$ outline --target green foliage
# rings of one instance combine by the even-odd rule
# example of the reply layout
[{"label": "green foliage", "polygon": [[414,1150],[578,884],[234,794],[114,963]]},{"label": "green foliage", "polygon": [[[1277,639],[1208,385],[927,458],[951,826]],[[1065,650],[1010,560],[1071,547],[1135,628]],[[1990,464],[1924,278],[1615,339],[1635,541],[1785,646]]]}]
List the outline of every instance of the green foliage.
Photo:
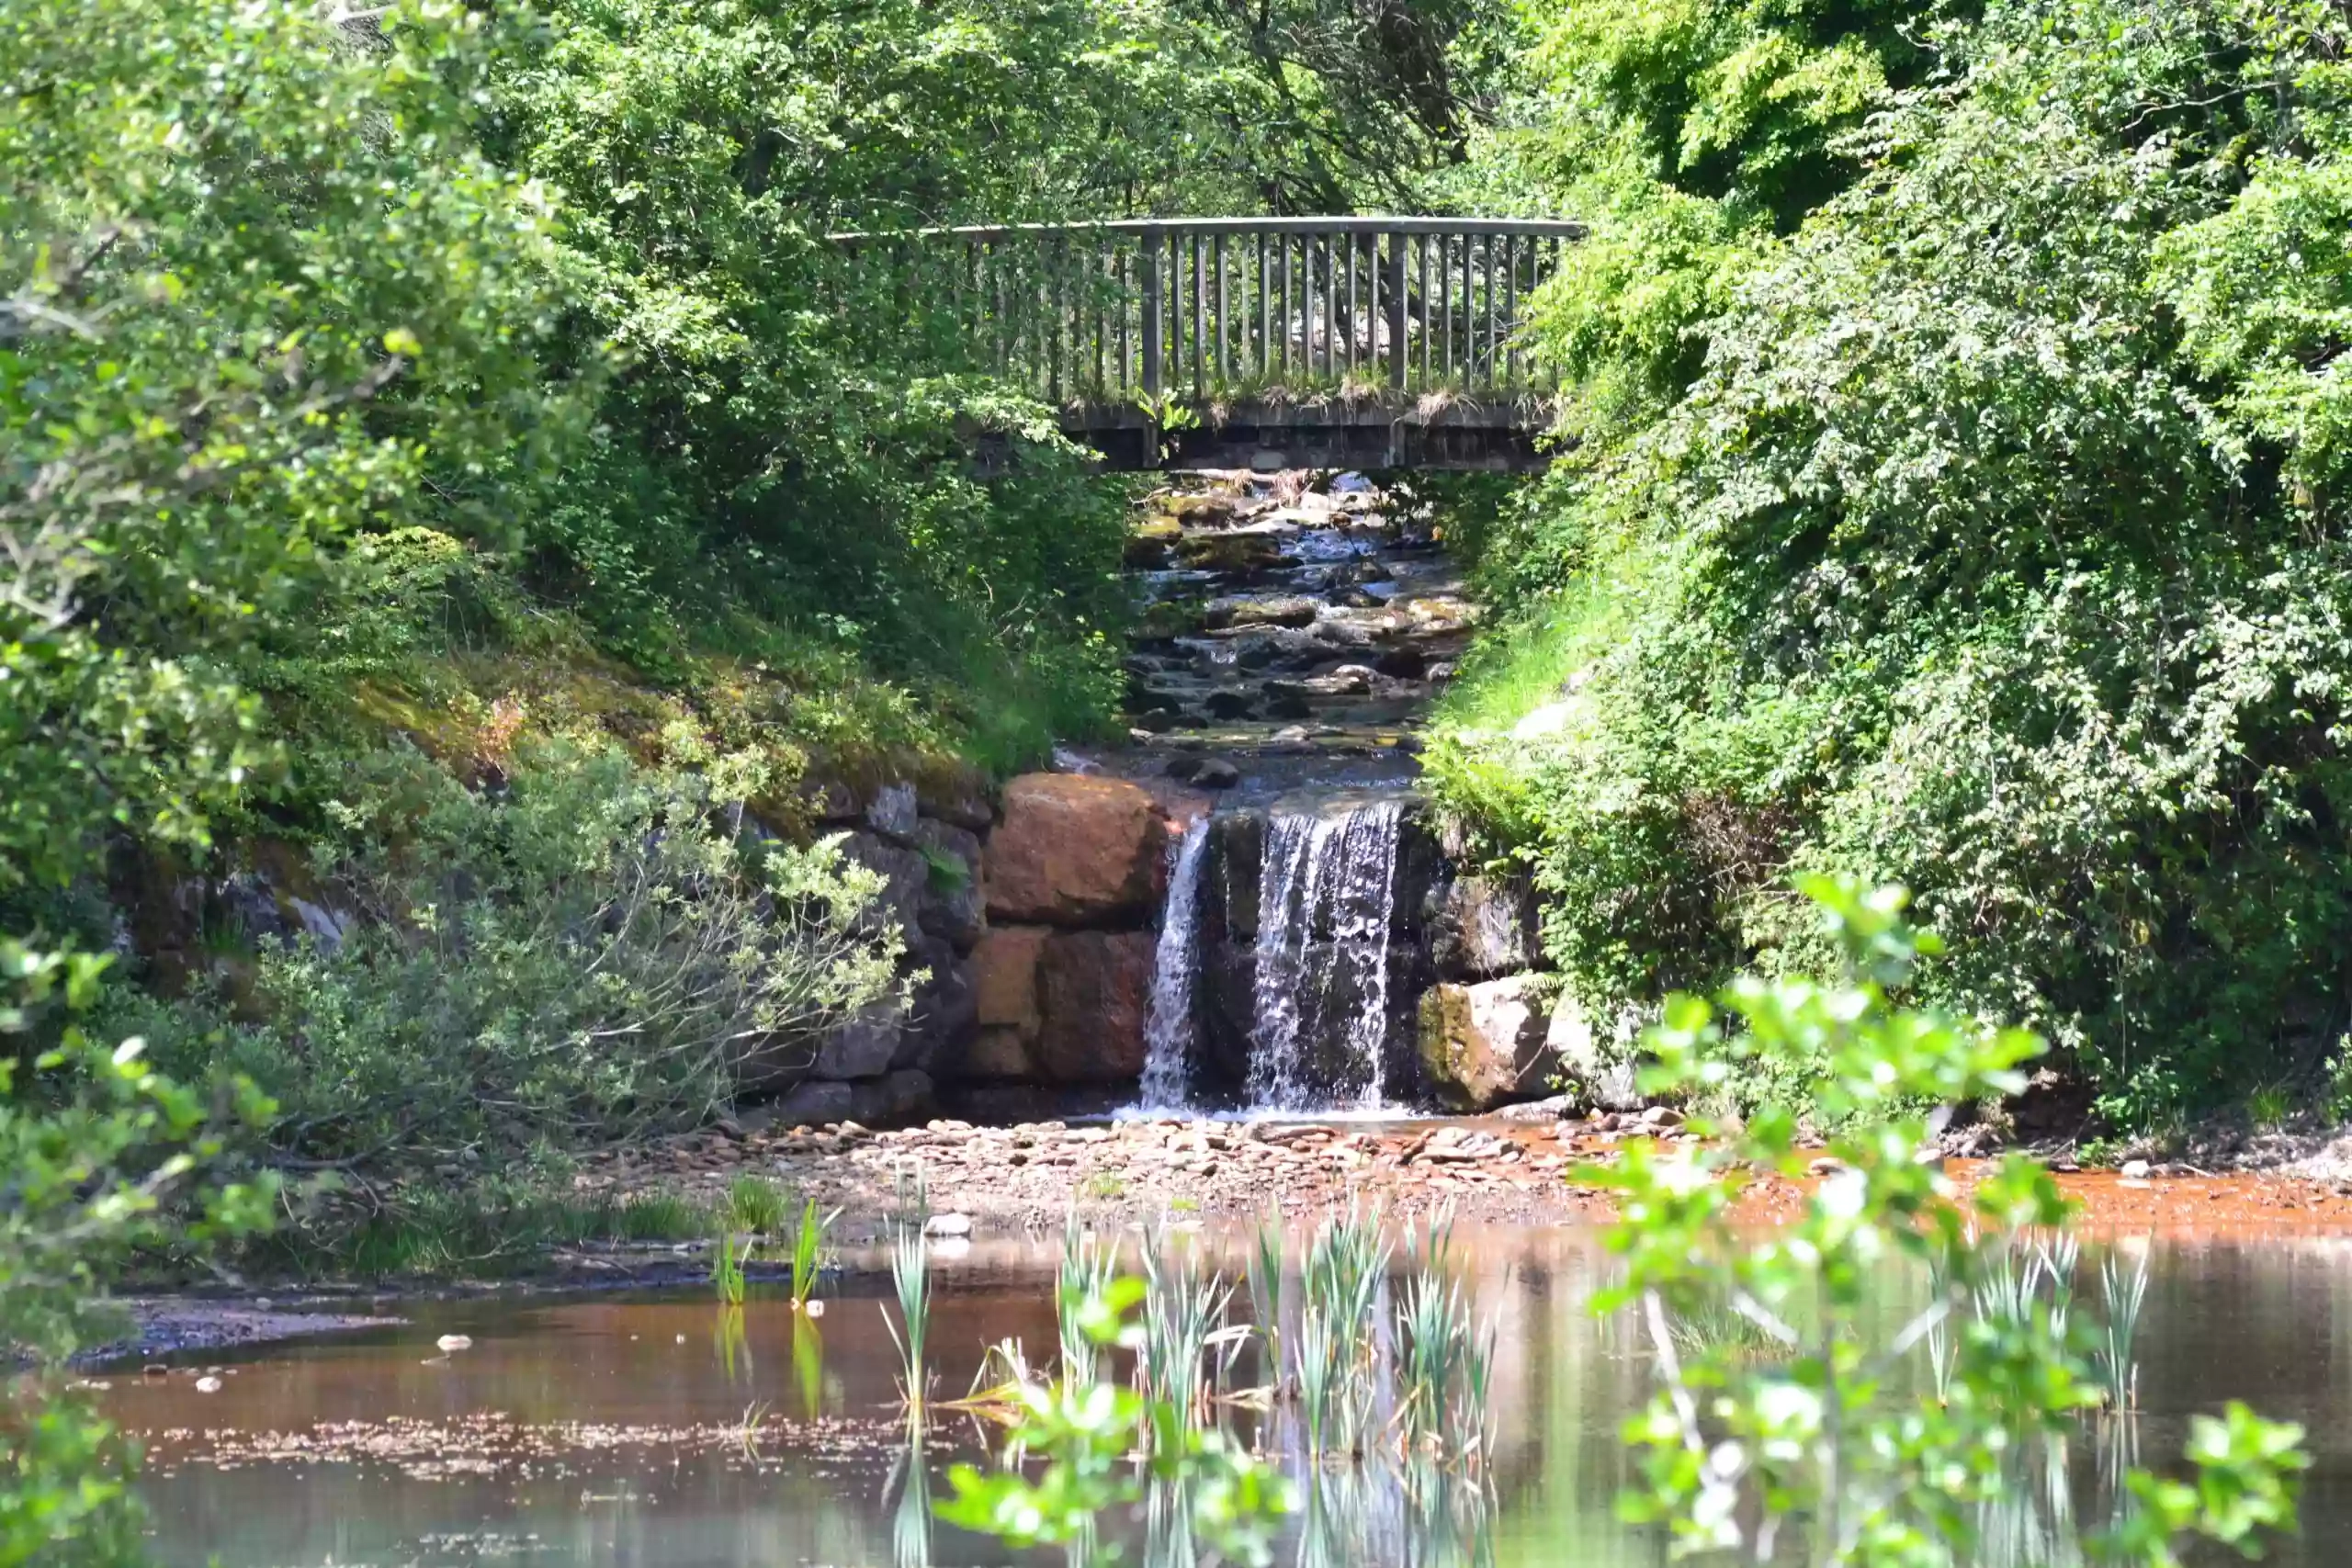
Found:
[{"label": "green foliage", "polygon": [[2120,0],[2005,0],[1927,29],[1938,71],[1911,87],[1895,73],[1850,141],[1857,176],[1747,261],[1691,323],[1704,363],[1556,469],[1490,547],[1487,577],[1516,615],[1477,667],[1435,773],[1527,847],[1555,911],[1548,942],[1581,998],[1627,1021],[1674,986],[1714,987],[1752,954],[1770,972],[1804,969],[1825,953],[1781,889],[1789,870],[1852,865],[1915,887],[1924,908],[1973,940],[1928,982],[1944,1000],[2021,1016],[2054,1037],[2119,1122],[2144,1125],[2263,1083],[2315,1075],[2342,993],[2333,957],[2352,931],[2352,887],[2334,828],[2348,806],[2338,696],[2352,668],[2351,581],[2331,518],[2340,505],[2327,303],[2345,288],[2327,190],[2341,150],[2340,17],[2257,6],[2181,7]]},{"label": "green foliage", "polygon": [[1897,0],[1543,0],[1526,8],[1528,48],[1498,130],[1464,180],[1488,201],[1566,211],[1592,227],[1534,304],[1543,349],[1574,390],[1566,423],[1587,438],[1612,435],[1625,419],[1653,413],[1697,376],[1706,355],[1704,323],[1730,307],[1741,278],[1815,206],[1852,182],[1863,164],[1848,140],[1889,85],[1918,81],[1933,59],[1917,31],[1921,6]]},{"label": "green foliage", "polygon": [[[2020,1067],[2043,1049],[2034,1035],[1892,1001],[1934,942],[1904,924],[1902,891],[1815,876],[1804,885],[1843,962],[1838,981],[1742,976],[1720,998],[1736,1028],[1698,998],[1677,996],[1647,1039],[1649,1093],[1703,1093],[1762,1055],[1811,1084],[1813,1119],[1838,1128],[1826,1150],[1837,1165],[1798,1217],[1759,1239],[1733,1226],[1729,1204],[1754,1172],[1796,1180],[1817,1156],[1797,1145],[1798,1117],[1786,1108],[1763,1111],[1702,1147],[1664,1150],[1636,1139],[1615,1168],[1588,1168],[1582,1179],[1617,1192],[1620,1216],[1608,1243],[1625,1260],[1624,1280],[1596,1298],[1596,1310],[1634,1309],[1648,1336],[1661,1387],[1626,1436],[1644,1454],[1645,1484],[1623,1499],[1634,1517],[1668,1522],[1685,1551],[1738,1552],[1783,1530],[1809,1543],[1804,1560],[1824,1564],[1936,1564],[1972,1561],[1976,1506],[1993,1504],[2009,1484],[2006,1460],[2038,1434],[2061,1432],[2104,1396],[2085,1350],[2095,1341],[2064,1288],[2072,1261],[2053,1266],[2050,1299],[2009,1269],[2013,1237],[2062,1224],[2066,1209],[2046,1169],[2015,1156],[1984,1176],[1965,1198],[1927,1155],[1928,1124],[1917,1107],[2015,1092]],[[2169,1564],[2177,1539],[2199,1534],[2252,1552],[2262,1530],[2292,1528],[2301,1432],[2236,1411],[2192,1434],[2193,1485],[2134,1473],[2128,1485],[2142,1506],[2109,1543],[2123,1560]],[[1776,1355],[1676,1337],[1668,1315],[1729,1309],[1775,1342]],[[1874,1284],[1906,1261],[1935,1281],[1925,1307],[1889,1331],[1873,1305]],[[1946,1350],[1927,1384],[1898,1376],[1901,1360],[1939,1332]]]},{"label": "green foliage", "polygon": [[219,662],[263,616],[295,613],[314,560],[372,515],[424,502],[429,474],[494,513],[486,473],[554,422],[530,352],[547,324],[540,194],[471,152],[481,17],[453,5],[418,4],[342,37],[300,0],[159,6],[141,0],[37,0],[0,19],[0,526],[9,538],[0,593],[0,890],[61,883],[83,869],[107,823],[167,840],[203,841],[205,808],[269,760],[270,747]]},{"label": "green foliage", "polygon": [[0,939],[1,1035],[19,1043],[43,1012],[63,1010],[54,1047],[0,1060],[0,1168],[8,1173],[9,1201],[0,1209],[0,1343],[22,1361],[0,1431],[0,1564],[102,1564],[134,1557],[139,1521],[125,1487],[131,1454],[62,1384],[65,1361],[101,1328],[105,1282],[135,1249],[189,1249],[267,1228],[277,1194],[273,1179],[240,1179],[230,1168],[232,1139],[269,1115],[271,1106],[243,1082],[226,1083],[213,1102],[154,1071],[135,1037],[109,1050],[88,1040],[71,1017],[89,1005],[104,959],[36,952]]},{"label": "green foliage", "polygon": [[697,1122],[730,1097],[738,1068],[759,1054],[786,1064],[809,1053],[825,1023],[892,993],[900,937],[868,916],[877,879],[825,842],[806,849],[739,838],[730,829],[740,800],[763,787],[756,758],[714,758],[698,772],[642,769],[617,752],[556,742],[521,749],[502,793],[472,793],[414,755],[383,754],[348,775],[334,809],[342,835],[321,852],[321,877],[363,916],[334,940],[270,945],[253,981],[265,1021],[239,1024],[194,1005],[122,1004],[148,1025],[165,1058],[191,1072],[225,1061],[269,1087],[283,1107],[273,1138],[285,1153],[344,1166],[412,1166],[496,1147],[564,1146]]}]

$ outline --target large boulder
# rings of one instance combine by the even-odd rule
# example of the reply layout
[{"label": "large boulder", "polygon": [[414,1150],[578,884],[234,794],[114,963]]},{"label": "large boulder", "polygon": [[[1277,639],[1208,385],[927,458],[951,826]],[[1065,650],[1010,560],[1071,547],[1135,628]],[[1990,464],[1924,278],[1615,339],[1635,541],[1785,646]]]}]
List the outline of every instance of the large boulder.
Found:
[{"label": "large boulder", "polygon": [[1067,926],[1107,925],[1148,919],[1155,903],[1166,841],[1166,827],[1148,792],[1128,781],[1079,774],[1032,774],[1014,779],[1004,790],[1004,821],[994,832],[984,857],[987,913],[991,919]]},{"label": "large boulder", "polygon": [[933,1085],[928,1075],[910,1069],[856,1082],[815,1079],[802,1084],[777,1102],[773,1122],[777,1125],[820,1124],[852,1120],[869,1126],[904,1122],[928,1115],[933,1104]]},{"label": "large boulder", "polygon": [[918,922],[922,931],[949,941],[958,952],[969,952],[986,929],[985,901],[979,882],[982,853],[979,839],[969,830],[923,817],[914,829],[914,845],[925,861],[926,879],[917,905]]},{"label": "large boulder", "polygon": [[1589,1019],[1574,997],[1564,993],[1554,1007],[1547,1027],[1545,1047],[1557,1064],[1557,1073],[1577,1100],[1597,1110],[1623,1111],[1638,1109],[1644,1104],[1636,1084],[1634,1065],[1627,1053],[1612,1049],[1608,1042],[1597,1039]]},{"label": "large boulder", "polygon": [[855,1085],[836,1080],[812,1080],[800,1085],[776,1103],[775,1121],[779,1125],[820,1124],[855,1118],[858,1099]]},{"label": "large boulder", "polygon": [[865,825],[872,830],[894,840],[906,841],[913,838],[918,818],[917,791],[911,783],[900,781],[884,784],[876,789],[865,801],[862,816]]},{"label": "large boulder", "polygon": [[1038,970],[1050,931],[1042,928],[998,926],[988,930],[975,948],[971,958],[978,1024],[983,1029],[1007,1029],[1024,1041],[1035,1041],[1040,1027]]},{"label": "large boulder", "polygon": [[1534,977],[1517,976],[1471,985],[1440,984],[1424,994],[1419,1004],[1419,1048],[1423,1075],[1438,1099],[1451,1109],[1480,1112],[1512,1100],[1540,1097],[1549,1091],[1557,1064],[1547,1043],[1550,1018],[1539,1004]]},{"label": "large boulder", "polygon": [[1532,888],[1524,882],[1467,874],[1433,884],[1424,902],[1424,929],[1432,969],[1449,981],[1482,979],[1525,971],[1538,964],[1540,954],[1536,936],[1536,907]]},{"label": "large boulder", "polygon": [[918,930],[921,907],[930,879],[929,863],[917,850],[892,842],[872,831],[856,831],[844,836],[840,846],[844,858],[876,874],[882,880],[881,891],[861,919],[862,926],[874,932],[896,928],[910,947]]},{"label": "large boulder", "polygon": [[1244,809],[1216,814],[1209,821],[1202,908],[1208,940],[1228,939],[1240,942],[1253,942],[1256,937],[1267,818],[1261,809]]},{"label": "large boulder", "polygon": [[892,1068],[933,1071],[935,1064],[949,1058],[969,1038],[977,1025],[977,989],[970,964],[957,957],[953,946],[939,938],[926,936],[914,955],[928,971],[928,977],[915,993]]},{"label": "large boulder", "polygon": [[1057,933],[1046,942],[1038,969],[1041,1026],[1034,1055],[1040,1077],[1058,1083],[1102,1083],[1138,1077],[1145,1062],[1145,1032],[1156,946],[1154,936],[1145,932],[1116,933],[1083,931]]},{"label": "large boulder", "polygon": [[1232,595],[1211,600],[1202,608],[1205,624],[1212,629],[1275,626],[1299,627],[1315,623],[1321,608],[1319,601],[1302,595]]},{"label": "large boulder", "polygon": [[812,1075],[820,1079],[846,1080],[877,1077],[890,1070],[899,1054],[907,1021],[905,1004],[896,997],[872,1004],[834,1025],[824,1036],[818,1049]]},{"label": "large boulder", "polygon": [[1019,1032],[1009,1028],[987,1027],[980,1029],[961,1055],[959,1077],[968,1081],[1016,1081],[1030,1078],[1035,1073],[1028,1043]]},{"label": "large boulder", "polygon": [[917,781],[918,807],[922,815],[977,833],[987,833],[992,826],[995,816],[987,775],[967,764],[955,763],[938,765]]},{"label": "large boulder", "polygon": [[1257,956],[1254,945],[1220,942],[1204,949],[1193,995],[1201,1055],[1194,1065],[1210,1088],[1238,1092],[1246,1084],[1252,1044]]}]

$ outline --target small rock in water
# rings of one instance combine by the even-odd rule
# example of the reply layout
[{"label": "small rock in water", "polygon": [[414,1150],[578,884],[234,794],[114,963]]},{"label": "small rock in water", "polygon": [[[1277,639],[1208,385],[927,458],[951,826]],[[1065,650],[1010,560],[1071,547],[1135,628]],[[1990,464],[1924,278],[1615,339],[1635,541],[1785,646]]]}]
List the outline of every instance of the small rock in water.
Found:
[{"label": "small rock in water", "polygon": [[448,1334],[440,1337],[435,1342],[436,1348],[446,1353],[469,1348],[473,1346],[470,1337],[465,1335]]},{"label": "small rock in water", "polygon": [[967,1237],[972,1232],[972,1222],[969,1216],[962,1213],[944,1213],[932,1216],[925,1224],[924,1230],[927,1235],[943,1238],[955,1237]]},{"label": "small rock in water", "polygon": [[1229,789],[1240,783],[1240,772],[1232,762],[1220,759],[1213,759],[1204,762],[1192,780],[1198,787],[1216,790]]},{"label": "small rock in water", "polygon": [[2150,1176],[2152,1168],[2147,1160],[2140,1158],[2126,1160],[2120,1168],[2120,1175],[2128,1179],[2145,1179]]}]

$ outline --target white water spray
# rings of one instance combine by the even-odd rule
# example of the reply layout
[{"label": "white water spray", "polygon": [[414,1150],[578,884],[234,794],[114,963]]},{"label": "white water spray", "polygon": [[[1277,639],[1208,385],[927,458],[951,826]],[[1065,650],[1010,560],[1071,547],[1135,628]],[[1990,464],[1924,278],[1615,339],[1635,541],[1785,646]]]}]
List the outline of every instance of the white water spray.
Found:
[{"label": "white water spray", "polygon": [[[1268,823],[1260,889],[1252,1043],[1246,1090],[1254,1108],[1304,1111],[1376,1106],[1383,1101],[1388,1016],[1389,947],[1402,803],[1388,799],[1341,809],[1276,817]],[[1336,1044],[1336,1052],[1317,1049],[1325,1040]]]},{"label": "white water spray", "polygon": [[1146,1059],[1140,1085],[1140,1109],[1147,1111],[1183,1109],[1187,1100],[1187,1069],[1195,1039],[1193,996],[1198,968],[1198,899],[1204,854],[1208,840],[1208,818],[1204,815],[1193,820],[1182,838],[1171,849],[1168,895],[1158,941],[1146,1027]]}]

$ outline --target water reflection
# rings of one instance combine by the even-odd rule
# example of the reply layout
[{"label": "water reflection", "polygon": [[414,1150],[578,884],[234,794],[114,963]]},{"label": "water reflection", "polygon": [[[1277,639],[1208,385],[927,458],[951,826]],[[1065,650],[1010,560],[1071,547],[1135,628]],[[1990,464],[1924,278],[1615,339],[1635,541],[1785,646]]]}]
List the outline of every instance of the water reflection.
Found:
[{"label": "water reflection", "polygon": [[[220,1560],[224,1568],[475,1568],[487,1562],[624,1568],[773,1568],[796,1563],[980,1565],[1102,1562],[1102,1544],[1021,1555],[935,1521],[929,1506],[951,1461],[987,1462],[978,1431],[939,1424],[910,1455],[877,1280],[815,1322],[755,1292],[729,1321],[703,1295],[418,1305],[399,1330],[288,1348],[231,1362],[220,1393],[198,1394],[192,1369],[158,1381],[116,1375],[103,1400],[150,1447],[154,1556],[169,1568]],[[1291,1462],[1304,1491],[1277,1561],[1340,1568],[1648,1568],[1667,1561],[1660,1540],[1617,1522],[1612,1499],[1628,1472],[1617,1428],[1651,1388],[1641,1342],[1584,1309],[1608,1266],[1587,1231],[1463,1235],[1459,1267],[1480,1316],[1496,1318],[1492,1453],[1476,1478],[1405,1460],[1308,1468],[1293,1415],[1239,1429]],[[2076,1533],[2109,1524],[2119,1473],[2135,1461],[2173,1469],[2190,1416],[2233,1397],[2310,1427],[2304,1541],[2284,1543],[2271,1560],[2310,1568],[2344,1560],[2352,1525],[2352,1247],[2333,1241],[2155,1246],[2139,1335],[2140,1414],[2086,1421],[2064,1445],[2025,1449],[2000,1504],[1981,1515],[1983,1568],[2074,1568]],[[1053,1248],[980,1248],[938,1273],[930,1338],[942,1387],[969,1388],[989,1343],[1054,1344]],[[1183,1564],[1185,1510],[1164,1499],[1122,1540],[1128,1561]],[[435,1338],[468,1333],[472,1348],[436,1358]],[[763,1417],[747,1443],[746,1410]]]}]

